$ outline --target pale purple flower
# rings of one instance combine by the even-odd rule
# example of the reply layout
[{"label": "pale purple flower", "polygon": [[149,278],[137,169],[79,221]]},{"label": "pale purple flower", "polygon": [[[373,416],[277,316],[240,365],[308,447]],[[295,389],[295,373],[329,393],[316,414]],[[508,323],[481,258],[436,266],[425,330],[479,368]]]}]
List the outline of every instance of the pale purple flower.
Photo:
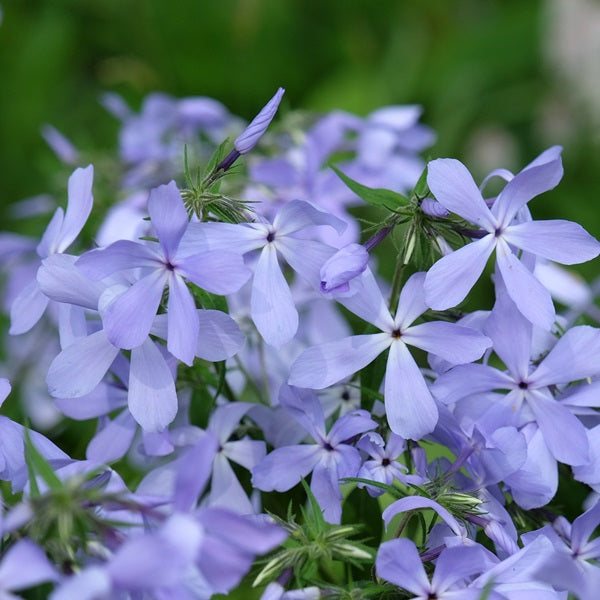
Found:
[{"label": "pale purple flower", "polygon": [[320,283],[319,268],[333,252],[332,248],[318,241],[299,237],[298,232],[305,233],[316,225],[327,225],[339,231],[344,230],[345,224],[335,217],[318,210],[308,203],[297,199],[285,204],[271,223],[261,222],[238,224],[216,223],[192,223],[182,243],[185,248],[197,247],[216,252],[234,251],[244,254],[256,249],[262,249],[255,265],[250,303],[252,319],[261,335],[267,343],[279,348],[293,338],[298,328],[298,314],[290,288],[279,265],[278,254],[282,255],[293,270],[318,290]]},{"label": "pale purple flower", "polygon": [[352,336],[338,341],[325,343],[305,350],[292,366],[289,381],[290,385],[315,389],[321,389],[333,384],[358,371],[370,363],[380,354],[389,348],[384,391],[387,418],[392,430],[405,439],[418,439],[434,430],[438,417],[437,407],[421,371],[408,350],[408,346],[414,346],[442,357],[455,364],[469,362],[480,357],[491,341],[479,332],[456,324],[438,321],[412,325],[415,320],[427,310],[424,299],[423,287],[424,273],[414,274],[406,283],[401,293],[395,319],[390,313],[372,274],[368,269],[361,276],[363,288],[353,296],[339,300],[348,309],[380,329],[382,333]]},{"label": "pale purple flower", "polygon": [[312,475],[310,487],[322,509],[325,520],[332,523],[339,523],[341,516],[341,504],[342,496],[339,487],[341,478],[356,476],[361,463],[360,453],[349,443],[354,437],[377,426],[365,410],[356,410],[338,419],[327,434],[322,407],[312,392],[287,386],[282,386],[280,402],[309,434],[316,443],[279,447],[266,456],[253,470],[252,485],[264,491],[285,491],[289,490],[312,471]]},{"label": "pale purple flower", "polygon": [[29,539],[24,538],[11,545],[3,554],[0,564],[0,596],[7,598],[18,598],[11,593],[29,588],[45,582],[55,582],[60,578],[57,571],[50,563],[43,550]]},{"label": "pale purple flower", "polygon": [[560,220],[514,222],[516,215],[532,198],[555,187],[561,179],[563,171],[558,147],[554,153],[545,153],[544,162],[533,163],[510,180],[498,196],[490,210],[465,165],[454,159],[436,159],[428,165],[428,185],[441,205],[480,228],[482,237],[439,260],[428,272],[425,283],[426,302],[434,309],[442,310],[454,306],[463,300],[481,274],[490,255],[496,249],[497,268],[503,279],[510,296],[522,313],[532,322],[549,330],[554,320],[554,307],[549,293],[515,254],[514,248],[563,264],[574,264],[592,259],[600,253],[600,243],[576,223]]},{"label": "pale purple flower", "polygon": [[[460,365],[440,376],[433,386],[436,397],[444,403],[454,403],[466,395],[497,390],[508,390],[508,394],[493,401],[504,409],[504,414],[513,416],[503,424],[520,427],[527,422],[535,421],[543,434],[545,443],[556,460],[572,465],[581,465],[588,462],[588,446],[585,428],[566,406],[556,400],[550,390],[554,386],[572,382],[598,374],[600,370],[600,330],[587,326],[574,327],[566,332],[537,366],[531,364],[532,344],[532,327],[507,297],[501,294],[483,330],[492,339],[494,350],[508,368],[505,372],[488,365]],[[470,383],[465,389],[465,381]]]},{"label": "pale purple flower", "polygon": [[153,226],[160,242],[143,244],[125,240],[113,243],[105,249],[92,251],[79,258],[77,265],[84,273],[94,279],[101,279],[115,272],[139,268],[143,270],[142,276],[126,291],[107,304],[102,314],[104,328],[107,337],[116,347],[130,349],[140,346],[148,336],[162,298],[164,287],[169,287],[167,349],[175,356],[190,366],[193,361],[198,340],[200,325],[194,300],[185,283],[185,278],[202,288],[216,294],[232,293],[241,287],[250,274],[237,254],[225,251],[185,254],[180,251],[179,245],[188,225],[187,214],[175,182],[151,190],[148,207]]}]

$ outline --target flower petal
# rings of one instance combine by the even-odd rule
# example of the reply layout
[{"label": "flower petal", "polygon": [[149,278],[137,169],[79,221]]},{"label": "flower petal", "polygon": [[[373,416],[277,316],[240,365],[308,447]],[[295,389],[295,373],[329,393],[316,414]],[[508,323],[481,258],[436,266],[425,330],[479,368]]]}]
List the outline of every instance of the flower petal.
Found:
[{"label": "flower petal", "polygon": [[111,420],[99,431],[96,434],[89,443],[86,450],[86,459],[96,461],[101,464],[106,464],[118,460],[123,457],[131,445],[137,428],[137,424],[128,411],[124,411],[112,420]]},{"label": "flower petal", "polygon": [[419,368],[415,362],[405,344],[400,341],[394,341],[391,346],[387,363],[385,381],[385,405],[388,422],[393,432],[406,439],[419,440],[434,429],[438,419],[438,409]]},{"label": "flower petal", "polygon": [[48,304],[48,299],[42,292],[37,280],[33,280],[19,293],[13,301],[10,311],[11,323],[9,331],[9,335],[17,335],[28,332],[41,318]]},{"label": "flower petal", "polygon": [[227,314],[217,310],[206,310],[198,310],[199,334],[198,343],[196,349],[196,356],[208,361],[215,362],[224,360],[236,354],[241,348],[244,342],[245,338],[236,322]]},{"label": "flower petal", "polygon": [[147,338],[142,344],[132,350],[129,383],[128,403],[130,412],[134,418],[146,431],[155,432],[161,431],[174,419],[177,412],[178,404],[173,376],[162,354],[153,341]]},{"label": "flower petal", "polygon": [[427,310],[427,305],[425,301],[425,296],[424,285],[426,272],[419,272],[412,275],[405,283],[400,293],[397,311],[396,310],[395,321],[396,327],[403,329],[408,327],[422,314]]},{"label": "flower petal", "polygon": [[93,202],[92,189],[93,177],[94,173],[93,166],[91,165],[85,168],[77,168],[69,178],[68,185],[68,203],[61,229],[59,238],[56,245],[56,252],[60,253],[65,251],[69,247],[79,234],[83,227],[91,211]]},{"label": "flower petal", "polygon": [[544,220],[540,221],[531,221],[509,226],[504,231],[502,235],[507,242],[532,254],[563,264],[571,265],[591,260],[600,254],[600,243],[579,224],[564,220]]},{"label": "flower petal", "polygon": [[214,294],[225,295],[237,292],[249,278],[251,274],[250,270],[245,266],[242,258],[239,254],[228,251],[210,251],[181,258],[177,255],[177,272],[200,287]]},{"label": "flower petal", "polygon": [[346,228],[346,223],[329,213],[319,210],[309,203],[301,200],[293,200],[288,202],[280,209],[273,222],[277,236],[285,236],[305,228],[317,225],[328,225],[335,229],[339,234],[343,233]]},{"label": "flower petal", "polygon": [[420,348],[444,359],[453,364],[461,364],[471,362],[481,357],[487,348],[491,347],[491,340],[487,337],[474,329],[453,323],[438,321],[432,321],[419,324],[408,328],[402,335],[402,342]]},{"label": "flower petal", "polygon": [[495,231],[496,221],[486,204],[479,190],[467,168],[460,161],[453,159],[437,159],[429,162],[427,181],[430,189],[441,204],[452,212],[479,226],[488,231]]},{"label": "flower petal", "polygon": [[428,596],[431,587],[418,552],[413,542],[406,538],[399,538],[382,543],[378,551],[376,559],[376,569],[378,577],[382,578],[398,586],[422,597]]},{"label": "flower petal", "polygon": [[550,330],[554,322],[555,312],[550,294],[544,287],[511,251],[506,242],[501,239],[497,247],[497,265],[507,289],[509,295],[521,313],[530,321],[546,330]]},{"label": "flower petal", "polygon": [[179,191],[175,182],[171,181],[166,185],[162,185],[150,191],[148,202],[148,210],[152,224],[167,259],[173,258],[188,224],[188,216]]},{"label": "flower petal", "polygon": [[582,325],[569,329],[559,340],[530,377],[529,381],[537,386],[543,386],[571,382],[593,376],[600,372],[600,330],[589,326]]},{"label": "flower petal", "polygon": [[107,337],[116,347],[127,349],[131,349],[140,345],[146,340],[157,312],[158,307],[162,298],[163,290],[169,276],[169,270],[157,269],[139,280],[109,304],[103,315],[103,322]]},{"label": "flower petal", "polygon": [[561,159],[559,155],[553,160],[534,166],[530,166],[523,170],[508,182],[497,198],[492,209],[492,214],[503,224],[508,224],[525,204],[538,195],[554,188],[562,178],[563,170]]},{"label": "flower petal", "polygon": [[169,283],[168,318],[168,329],[167,348],[171,354],[189,366],[192,365],[199,340],[199,322],[198,313],[192,296],[182,278],[176,274],[172,274]]},{"label": "flower petal", "polygon": [[485,268],[486,263],[496,244],[494,235],[486,235],[485,237],[469,244],[443,257],[435,263],[427,273],[424,285],[426,302],[432,309],[443,310],[455,306],[463,300],[471,289]]},{"label": "flower petal", "polygon": [[318,445],[293,445],[278,448],[274,450],[263,459],[252,471],[252,485],[263,491],[277,491],[282,492],[290,489],[311,472],[319,460],[322,450]]},{"label": "flower petal", "polygon": [[267,343],[278,348],[292,339],[297,331],[298,323],[298,315],[291,292],[278,263],[276,250],[273,244],[268,244],[262,251],[255,270],[251,299],[251,316],[259,332]]},{"label": "flower petal", "polygon": [[244,514],[253,514],[254,510],[247,495],[236,476],[227,459],[222,453],[217,453],[214,463],[208,505],[230,510],[237,513]]},{"label": "flower petal", "polygon": [[571,465],[585,465],[589,460],[589,446],[585,428],[573,414],[554,399],[538,391],[527,393],[527,400],[542,433],[546,444],[551,453],[556,460]]},{"label": "flower petal", "polygon": [[358,371],[370,363],[392,343],[392,337],[387,333],[352,336],[341,340],[312,347],[304,351],[292,365],[288,383],[294,386],[315,389],[322,389],[329,386]]},{"label": "flower petal", "polygon": [[109,342],[104,331],[100,330],[86,337],[79,339],[62,351],[51,363],[46,380],[50,394],[60,398],[77,398],[92,392],[102,379],[120,351]]}]

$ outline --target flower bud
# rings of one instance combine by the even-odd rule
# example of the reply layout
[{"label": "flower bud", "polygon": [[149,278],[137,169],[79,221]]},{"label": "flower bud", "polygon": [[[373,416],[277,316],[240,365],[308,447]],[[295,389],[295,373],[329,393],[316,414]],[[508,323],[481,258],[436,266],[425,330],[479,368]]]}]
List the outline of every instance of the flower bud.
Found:
[{"label": "flower bud", "polygon": [[325,292],[347,292],[349,289],[349,282],[353,279],[361,274],[367,267],[369,256],[368,252],[364,246],[356,243],[351,243],[341,249],[328,259],[323,265],[320,270],[321,290]]},{"label": "flower bud", "polygon": [[280,102],[285,90],[280,87],[277,92],[258,114],[242,133],[238,136],[234,142],[234,148],[240,154],[246,154],[252,150],[271,122],[278,108]]}]

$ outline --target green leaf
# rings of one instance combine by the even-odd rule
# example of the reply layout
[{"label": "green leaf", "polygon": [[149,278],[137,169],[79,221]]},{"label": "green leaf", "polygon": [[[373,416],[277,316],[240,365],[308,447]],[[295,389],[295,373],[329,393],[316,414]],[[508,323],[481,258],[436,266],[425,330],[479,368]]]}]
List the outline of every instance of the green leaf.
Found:
[{"label": "green leaf", "polygon": [[383,207],[393,212],[399,208],[409,204],[409,200],[405,196],[394,191],[380,188],[371,188],[360,183],[352,179],[332,165],[333,170],[352,191],[368,203],[374,205]]},{"label": "green leaf", "polygon": [[397,488],[391,485],[363,478],[353,477],[347,477],[341,479],[342,482],[347,483],[361,483],[375,487],[383,490],[387,492],[394,497],[399,499],[404,497],[407,495]]},{"label": "green leaf", "polygon": [[414,188],[413,193],[417,198],[421,199],[427,197],[430,193],[427,182],[428,167],[426,166],[419,178]]},{"label": "green leaf", "polygon": [[25,456],[30,482],[32,496],[39,496],[40,493],[36,478],[36,474],[41,477],[52,491],[57,491],[62,490],[64,486],[62,482],[55,473],[50,465],[38,451],[32,442],[29,431],[26,427],[24,430]]},{"label": "green leaf", "polygon": [[311,509],[312,509],[311,514],[313,521],[317,531],[323,532],[327,529],[327,525],[324,519],[321,507],[316,499],[309,486],[304,478],[302,478],[301,482],[307,496]]}]

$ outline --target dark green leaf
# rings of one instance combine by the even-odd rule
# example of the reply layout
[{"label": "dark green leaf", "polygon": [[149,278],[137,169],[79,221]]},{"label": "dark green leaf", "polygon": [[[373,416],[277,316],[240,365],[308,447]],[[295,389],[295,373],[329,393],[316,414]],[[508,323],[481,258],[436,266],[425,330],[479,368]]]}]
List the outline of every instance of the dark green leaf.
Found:
[{"label": "dark green leaf", "polygon": [[374,205],[383,207],[391,211],[394,211],[401,207],[409,204],[408,198],[394,191],[380,188],[371,188],[360,183],[352,179],[335,167],[331,166],[333,170],[352,191],[368,203]]}]

